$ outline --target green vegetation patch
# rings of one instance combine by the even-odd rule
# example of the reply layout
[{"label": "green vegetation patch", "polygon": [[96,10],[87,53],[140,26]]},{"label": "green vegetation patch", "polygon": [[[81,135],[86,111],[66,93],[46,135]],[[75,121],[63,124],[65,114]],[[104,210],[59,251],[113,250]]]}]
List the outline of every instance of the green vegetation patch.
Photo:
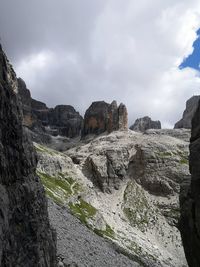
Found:
[{"label": "green vegetation patch", "polygon": [[64,204],[64,203],[69,197],[77,192],[77,189],[75,192],[74,187],[76,184],[76,182],[70,177],[62,176],[59,174],[56,178],[55,176],[51,176],[48,174],[43,172],[37,171],[37,173],[41,179],[47,195],[54,201],[58,204]]},{"label": "green vegetation patch", "polygon": [[180,163],[183,164],[189,165],[189,163],[188,159],[184,158],[181,158]]},{"label": "green vegetation patch", "polygon": [[169,151],[166,151],[162,152],[156,152],[155,154],[160,158],[167,158],[173,156],[173,153]]},{"label": "green vegetation patch", "polygon": [[47,148],[47,147],[40,144],[38,144],[34,143],[34,145],[36,149],[36,151],[42,153],[46,153],[52,156],[54,156],[60,154],[60,152]]},{"label": "green vegetation patch", "polygon": [[76,203],[69,203],[70,210],[71,210],[74,215],[83,223],[87,225],[88,225],[88,219],[92,219],[96,215],[97,209],[90,204],[85,201],[82,199],[81,199]]},{"label": "green vegetation patch", "polygon": [[107,224],[106,223],[106,228],[105,230],[101,230],[96,228],[94,230],[95,233],[100,236],[105,237],[105,236],[111,238],[111,239],[115,239],[115,233],[111,227]]}]

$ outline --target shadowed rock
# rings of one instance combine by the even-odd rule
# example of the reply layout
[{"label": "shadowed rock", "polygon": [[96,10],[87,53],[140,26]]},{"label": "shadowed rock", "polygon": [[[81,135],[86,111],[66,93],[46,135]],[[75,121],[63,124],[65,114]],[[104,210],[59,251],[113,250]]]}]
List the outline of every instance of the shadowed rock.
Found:
[{"label": "shadowed rock", "polygon": [[200,97],[200,96],[194,96],[187,100],[186,104],[186,108],[183,114],[183,115],[182,119],[175,124],[174,128],[182,128],[191,129],[191,122],[197,108]]},{"label": "shadowed rock", "polygon": [[199,254],[200,248],[200,102],[196,111],[196,112],[192,121],[192,133],[190,147],[190,164],[191,180],[191,184],[187,180],[183,183],[180,198],[181,210],[180,231],[181,229],[182,238],[186,256],[189,266],[196,267],[200,266],[200,252]]},{"label": "shadowed rock", "polygon": [[[67,105],[59,105],[54,108],[48,108],[45,103],[36,100],[31,98],[30,92],[27,88],[25,83],[20,77],[18,80],[19,89],[19,93],[21,100],[22,104],[23,116],[23,125],[27,127],[39,135],[39,140],[44,140],[43,136],[48,135],[60,135],[72,138],[80,135],[81,130],[83,122],[83,120],[79,113],[71,106]],[[46,136],[45,141],[49,138]]]},{"label": "shadowed rock", "polygon": [[[32,145],[22,127],[22,112],[17,93],[18,89],[18,83],[14,72],[5,55],[0,46],[0,139],[0,208],[0,267],[17,266],[26,266],[33,267],[37,266],[44,267],[52,267],[56,266],[56,259],[55,236],[50,227],[47,211],[47,202],[44,194],[44,190],[39,179],[35,174],[36,168],[36,155]],[[29,111],[29,100],[25,101],[27,115]],[[21,87],[25,87],[21,80]],[[29,95],[27,91],[25,93]]]}]

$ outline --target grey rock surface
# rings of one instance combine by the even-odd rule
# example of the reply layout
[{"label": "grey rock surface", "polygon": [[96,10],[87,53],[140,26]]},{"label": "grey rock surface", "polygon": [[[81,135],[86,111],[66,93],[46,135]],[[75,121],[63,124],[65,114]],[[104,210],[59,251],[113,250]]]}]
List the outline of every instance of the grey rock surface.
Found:
[{"label": "grey rock surface", "polygon": [[145,116],[145,117],[137,119],[134,124],[130,127],[131,130],[136,131],[143,132],[149,129],[161,129],[161,125],[160,121],[155,121],[151,120],[151,118],[147,116]]},{"label": "grey rock surface", "polygon": [[39,179],[36,175],[36,154],[32,144],[23,130],[22,123],[22,112],[17,93],[18,89],[18,83],[14,72],[5,55],[0,45],[0,122],[0,168],[1,172],[0,179],[0,267],[11,267],[15,266],[20,267],[56,267],[56,248],[55,235],[50,226],[47,211],[47,202],[44,194],[44,190]]},{"label": "grey rock surface", "polygon": [[189,142],[191,137],[191,130],[189,129],[185,129],[181,128],[179,129],[150,129],[144,132],[145,134],[150,135],[158,136],[161,135],[165,135],[170,136],[175,138],[180,139],[186,142]]},{"label": "grey rock surface", "polygon": [[86,144],[80,144],[65,153],[72,158],[80,172],[77,176],[83,176],[82,180],[88,180],[92,182],[87,198],[100,212],[109,225],[117,232],[117,242],[120,244],[132,249],[132,254],[136,253],[140,258],[144,260],[147,266],[186,266],[186,262],[184,258],[182,245],[178,228],[178,222],[180,214],[178,197],[179,199],[180,184],[185,180],[189,182],[190,178],[188,162],[188,148],[189,142],[184,140],[181,133],[183,130],[178,130],[178,138],[172,137],[172,133],[164,134],[162,129],[160,133],[152,134],[140,133],[132,131],[124,132],[117,131],[107,135],[106,134],[98,137]]},{"label": "grey rock surface", "polygon": [[192,119],[195,113],[198,106],[198,103],[200,99],[200,96],[198,95],[194,96],[193,96],[188,100],[187,100],[186,104],[186,108],[183,114],[182,119],[177,122],[174,127],[175,129],[180,128],[182,128],[191,129],[191,125]]},{"label": "grey rock surface", "polygon": [[49,204],[49,212],[51,223],[57,230],[57,240],[58,254],[64,258],[63,262],[66,266],[89,267],[138,267],[142,265],[140,265],[126,256],[119,252],[116,246],[110,242],[97,235],[92,231],[85,226],[76,218],[65,208],[60,207],[54,203],[50,199]]}]

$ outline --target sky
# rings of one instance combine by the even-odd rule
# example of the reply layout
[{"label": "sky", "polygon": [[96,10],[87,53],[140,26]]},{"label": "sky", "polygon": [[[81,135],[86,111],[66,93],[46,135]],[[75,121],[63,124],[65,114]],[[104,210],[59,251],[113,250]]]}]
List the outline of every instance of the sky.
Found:
[{"label": "sky", "polygon": [[172,127],[181,117],[184,109],[186,100],[192,96],[200,94],[200,77],[199,73],[200,53],[200,44],[198,38],[200,23],[200,0],[139,0],[40,0],[29,1],[25,0],[0,0],[0,36],[2,45],[15,69],[17,76],[23,78],[31,92],[33,98],[44,102],[50,107],[60,104],[69,104],[73,106],[83,115],[93,101],[104,100],[109,103],[116,99],[118,103],[122,102],[127,106],[130,126],[136,119],[148,115],[154,120],[160,120],[164,128]]},{"label": "sky", "polygon": [[199,71],[200,71],[200,28],[197,32],[198,38],[194,41],[193,46],[193,50],[192,54],[191,54],[187,57],[182,60],[184,61],[180,64],[179,68],[181,69],[186,68],[188,67],[193,68]]}]

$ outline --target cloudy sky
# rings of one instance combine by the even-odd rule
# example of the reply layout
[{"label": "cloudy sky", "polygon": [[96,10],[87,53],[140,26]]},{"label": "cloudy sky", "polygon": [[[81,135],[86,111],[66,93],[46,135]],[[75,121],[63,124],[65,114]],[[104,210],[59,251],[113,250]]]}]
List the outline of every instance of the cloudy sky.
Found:
[{"label": "cloudy sky", "polygon": [[[103,100],[110,102],[114,99],[127,105],[129,116],[129,124],[133,123],[136,118],[147,115],[155,119],[159,119],[164,127],[172,127],[181,116],[185,105],[185,101],[193,95],[200,93],[200,82],[199,67],[200,55],[195,50],[193,45],[198,36],[197,31],[200,27],[200,0],[139,0],[13,0],[0,0],[0,32],[1,42],[18,75],[24,79],[34,98],[46,102],[49,107],[59,104],[71,104],[83,115],[92,101]],[[184,63],[180,69],[179,65],[190,55],[195,59],[196,65]]]}]

